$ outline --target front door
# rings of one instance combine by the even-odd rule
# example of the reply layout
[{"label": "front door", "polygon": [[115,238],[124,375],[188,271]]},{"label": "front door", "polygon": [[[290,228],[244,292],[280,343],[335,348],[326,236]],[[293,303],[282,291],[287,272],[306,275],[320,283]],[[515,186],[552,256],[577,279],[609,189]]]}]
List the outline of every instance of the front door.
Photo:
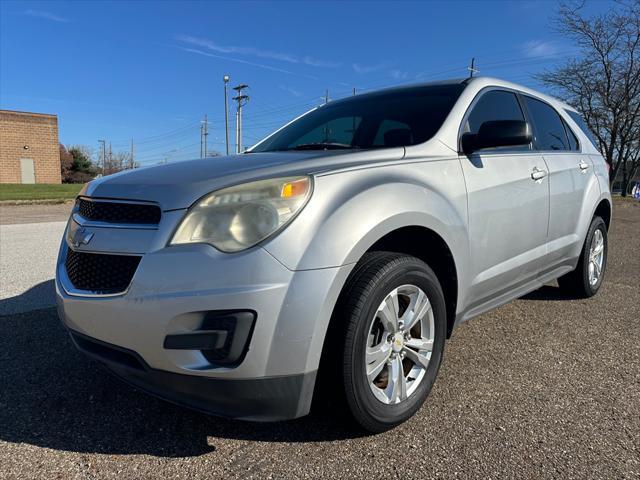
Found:
[{"label": "front door", "polygon": [[[527,146],[480,150],[470,155],[462,155],[460,159],[465,179],[468,197],[469,237],[473,277],[470,287],[469,300],[472,307],[488,301],[529,282],[535,281],[545,256],[549,213],[549,188],[546,165],[542,156]],[[513,92],[501,90],[484,91],[474,102],[462,128],[463,132],[476,133],[483,122],[494,120],[525,120],[518,98]]]},{"label": "front door", "polygon": [[21,175],[21,183],[26,184],[31,184],[35,183],[35,176],[34,163],[33,159],[25,158],[20,159]]}]

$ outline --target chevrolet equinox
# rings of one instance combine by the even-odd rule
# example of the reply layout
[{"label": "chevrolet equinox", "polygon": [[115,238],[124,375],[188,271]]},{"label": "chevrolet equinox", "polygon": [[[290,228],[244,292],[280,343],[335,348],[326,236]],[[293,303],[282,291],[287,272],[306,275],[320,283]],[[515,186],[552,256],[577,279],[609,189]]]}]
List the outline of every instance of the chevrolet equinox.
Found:
[{"label": "chevrolet equinox", "polygon": [[443,357],[445,342],[457,325],[556,280],[562,290],[576,297],[591,297],[601,287],[607,262],[607,232],[612,215],[608,168],[578,113],[571,107],[545,95],[505,81],[480,77],[381,90],[327,103],[292,121],[241,155],[201,159],[139,169],[99,178],[86,185],[78,196],[61,244],[56,272],[58,311],[76,346],[134,386],[165,399],[209,413],[250,420],[271,421],[296,418],[308,413],[315,393],[336,397],[362,428],[377,433],[407,420],[420,408],[432,388]]}]

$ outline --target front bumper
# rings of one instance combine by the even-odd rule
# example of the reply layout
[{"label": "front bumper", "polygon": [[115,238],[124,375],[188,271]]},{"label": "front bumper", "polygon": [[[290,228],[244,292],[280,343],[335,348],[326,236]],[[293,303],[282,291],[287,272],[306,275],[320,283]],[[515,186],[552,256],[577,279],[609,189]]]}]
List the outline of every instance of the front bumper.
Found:
[{"label": "front bumper", "polygon": [[[164,247],[144,253],[128,289],[120,296],[81,296],[71,294],[62,287],[67,242],[63,239],[58,266],[56,286],[59,315],[65,326],[77,337],[127,351],[140,360],[142,368],[132,369],[81,349],[106,364],[119,376],[142,389],[171,401],[215,414],[257,420],[278,420],[305,415],[309,410],[326,328],[341,286],[350,270],[350,266],[304,271],[290,271],[261,247],[237,254],[224,254],[207,245],[191,245]],[[167,337],[188,334],[198,330],[209,313],[220,311],[250,311],[256,314],[246,350],[238,364],[227,365],[214,363],[199,350],[167,349]]]},{"label": "front bumper", "polygon": [[188,407],[205,413],[251,421],[277,421],[297,418],[307,413],[311,403],[316,372],[286,376],[251,379],[221,379],[179,374],[151,368],[135,352],[91,338],[70,330],[70,335],[74,343],[79,350],[102,363],[115,375],[131,385],[148,393],[176,404]]}]

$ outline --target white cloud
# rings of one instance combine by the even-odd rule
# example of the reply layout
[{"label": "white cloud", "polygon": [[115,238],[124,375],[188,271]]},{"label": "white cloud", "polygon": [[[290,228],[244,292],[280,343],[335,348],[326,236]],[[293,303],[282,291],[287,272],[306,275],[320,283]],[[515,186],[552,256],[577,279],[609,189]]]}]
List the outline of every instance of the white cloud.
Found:
[{"label": "white cloud", "polygon": [[187,52],[218,59],[252,66],[272,71],[290,75],[294,75],[317,80],[318,78],[311,75],[301,74],[287,70],[272,66],[249,61],[236,58],[219,55],[188,47],[176,46],[179,49]]},{"label": "white cloud", "polygon": [[29,16],[36,17],[48,20],[62,23],[66,23],[70,21],[69,19],[55,14],[47,11],[28,9],[23,12],[23,14]]},{"label": "white cloud", "polygon": [[389,73],[392,78],[396,80],[402,80],[407,79],[409,75],[408,72],[396,69],[392,69]]},{"label": "white cloud", "polygon": [[381,63],[373,65],[366,65],[357,63],[353,63],[352,67],[355,72],[359,74],[365,74],[370,73],[387,68],[388,68],[388,64]]},{"label": "white cloud", "polygon": [[301,97],[302,95],[303,94],[299,91],[291,87],[284,85],[279,85],[279,89],[291,94],[292,95],[295,97]]},{"label": "white cloud", "polygon": [[559,50],[555,43],[550,41],[532,40],[527,42],[523,46],[523,51],[525,55],[529,57],[533,57],[548,56],[557,54]]},{"label": "white cloud", "polygon": [[210,40],[186,35],[178,35],[175,39],[181,42],[201,47],[219,53],[243,55],[256,57],[294,64],[302,64],[317,67],[333,68],[341,66],[340,63],[322,60],[309,56],[300,57],[292,54],[260,49],[254,47],[234,46],[226,46],[215,43]]}]

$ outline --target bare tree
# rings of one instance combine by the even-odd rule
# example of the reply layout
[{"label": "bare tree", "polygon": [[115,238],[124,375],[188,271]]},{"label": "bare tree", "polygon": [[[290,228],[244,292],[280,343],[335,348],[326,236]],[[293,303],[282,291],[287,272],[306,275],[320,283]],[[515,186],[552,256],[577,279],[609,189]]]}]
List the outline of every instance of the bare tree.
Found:
[{"label": "bare tree", "polygon": [[582,10],[584,2],[576,4],[561,4],[557,20],[557,30],[575,42],[579,49],[579,54],[556,69],[539,75],[540,80],[580,111],[598,141],[600,149],[611,167],[611,184],[620,170],[623,176],[622,185],[624,196],[631,176],[638,167],[640,142],[638,138],[640,131],[640,0],[617,1],[617,7],[603,14],[587,17]]},{"label": "bare tree", "polygon": [[104,174],[107,175],[119,172],[123,170],[135,168],[139,166],[137,162],[133,161],[129,152],[122,151],[118,152],[115,152],[107,156],[105,170]]}]

